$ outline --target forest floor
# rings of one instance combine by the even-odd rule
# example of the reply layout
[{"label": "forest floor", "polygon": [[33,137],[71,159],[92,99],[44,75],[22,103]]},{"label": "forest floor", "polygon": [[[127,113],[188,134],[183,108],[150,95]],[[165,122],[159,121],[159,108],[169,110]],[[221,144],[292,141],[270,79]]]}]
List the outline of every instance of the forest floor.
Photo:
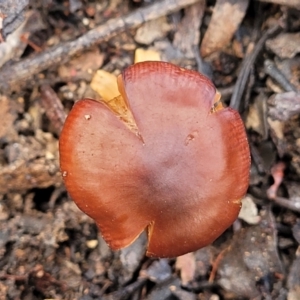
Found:
[{"label": "forest floor", "polygon": [[[69,299],[137,300],[142,299],[153,300],[284,299],[295,300],[300,298],[300,73],[300,1],[200,0],[100,0],[50,0],[30,1],[0,0],[0,109],[0,300]],[[66,116],[76,101],[83,98],[101,99],[107,91],[106,82],[118,75],[128,66],[141,60],[162,60],[203,73],[211,79],[221,94],[224,105],[238,109],[245,123],[252,157],[250,183],[238,220],[214,243],[193,253],[170,259],[153,259],[145,256],[145,235],[140,236],[131,246],[119,251],[111,251],[102,238],[93,220],[80,211],[66,192],[59,167],[58,140]]]}]

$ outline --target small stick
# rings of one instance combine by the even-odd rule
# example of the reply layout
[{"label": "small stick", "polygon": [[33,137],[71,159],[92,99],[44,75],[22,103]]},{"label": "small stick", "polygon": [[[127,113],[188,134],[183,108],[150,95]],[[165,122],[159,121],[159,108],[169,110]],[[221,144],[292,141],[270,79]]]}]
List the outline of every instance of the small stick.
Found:
[{"label": "small stick", "polygon": [[225,253],[231,248],[229,247],[224,249],[218,254],[218,255],[215,260],[212,264],[212,268],[208,281],[209,283],[213,283],[217,273],[218,268],[221,262],[224,257]]},{"label": "small stick", "polygon": [[287,92],[293,91],[297,92],[297,91],[296,87],[291,84],[285,76],[277,67],[272,61],[267,59],[264,63],[264,69],[267,74],[271,77]]},{"label": "small stick", "polygon": [[293,201],[283,197],[276,196],[270,200],[274,201],[277,205],[278,205],[282,207],[286,208],[295,212],[300,212],[300,203],[298,202]]},{"label": "small stick", "polygon": [[40,103],[43,108],[45,109],[45,113],[48,118],[53,126],[55,130],[55,133],[59,136],[66,118],[66,114],[64,110],[64,108],[60,100],[54,90],[48,85],[42,85],[40,89],[41,93]]},{"label": "small stick", "polygon": [[122,289],[107,295],[105,295],[104,294],[103,299],[108,300],[119,300],[126,299],[145,284],[147,280],[147,278],[138,278],[136,281],[123,288]]},{"label": "small stick", "polygon": [[300,9],[300,4],[299,0],[259,0],[262,2],[267,2],[275,4],[287,6],[295,8]]},{"label": "small stick", "polygon": [[237,110],[240,110],[240,105],[241,101],[248,79],[251,69],[251,68],[255,61],[258,55],[262,49],[267,39],[278,31],[281,27],[280,25],[274,25],[276,26],[272,27],[265,32],[257,43],[255,47],[252,52],[248,55],[247,55],[243,61],[242,65],[231,99],[230,103],[230,107],[231,107]]},{"label": "small stick", "polygon": [[267,173],[266,169],[265,169],[263,164],[263,160],[257,148],[257,147],[252,144],[250,144],[250,148],[253,162],[254,162],[256,166],[259,173],[260,174],[265,174]]},{"label": "small stick", "polygon": [[189,5],[192,5],[200,0],[164,0],[143,8],[141,8],[123,17],[112,19],[101,25],[89,31],[77,39],[73,41],[62,43],[34,56],[23,60],[0,70],[0,92],[2,92],[27,83],[25,82],[36,74],[46,69],[65,62],[75,55],[93,46],[109,39],[119,33],[127,30],[135,28],[147,21],[153,20],[158,18],[175,12]]}]

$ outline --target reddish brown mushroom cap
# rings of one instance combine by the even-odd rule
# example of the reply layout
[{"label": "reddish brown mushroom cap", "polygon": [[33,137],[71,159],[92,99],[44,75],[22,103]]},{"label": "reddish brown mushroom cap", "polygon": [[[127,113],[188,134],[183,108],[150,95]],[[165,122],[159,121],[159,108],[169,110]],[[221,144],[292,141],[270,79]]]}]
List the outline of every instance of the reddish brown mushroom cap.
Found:
[{"label": "reddish brown mushroom cap", "polygon": [[119,90],[127,106],[128,118],[121,115],[104,103],[86,99],[80,101],[75,104],[66,121],[60,139],[60,152],[61,168],[67,189],[79,208],[95,220],[104,238],[112,249],[119,249],[132,243],[144,229],[148,227],[148,256],[173,257],[198,249],[211,243],[229,227],[237,217],[241,206],[240,201],[247,189],[250,163],[249,149],[243,124],[238,113],[230,108],[224,108],[219,104],[215,110],[216,90],[212,83],[204,76],[196,72],[183,69],[168,63],[158,62],[145,62],[136,64],[126,69],[118,79]]}]

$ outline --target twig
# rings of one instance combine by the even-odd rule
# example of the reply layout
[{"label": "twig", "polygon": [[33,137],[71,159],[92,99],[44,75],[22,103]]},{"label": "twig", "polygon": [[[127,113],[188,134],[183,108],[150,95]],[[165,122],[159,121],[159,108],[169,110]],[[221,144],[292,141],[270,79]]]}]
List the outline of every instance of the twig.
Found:
[{"label": "twig", "polygon": [[64,122],[66,118],[66,114],[64,110],[64,108],[60,100],[57,95],[52,88],[48,85],[42,85],[40,89],[41,91],[41,95],[40,102],[41,106],[45,109],[45,113],[48,118],[53,126],[57,135],[59,135],[62,129]]},{"label": "twig", "polygon": [[256,146],[254,146],[251,142],[250,144],[251,156],[253,161],[255,164],[260,175],[261,174],[266,174],[267,172],[263,164],[263,160]]},{"label": "twig", "polygon": [[224,101],[229,99],[231,96],[234,90],[234,85],[230,85],[232,86],[218,88],[218,90],[222,96],[222,100]]},{"label": "twig", "polygon": [[277,82],[284,90],[284,91],[288,92],[293,91],[297,92],[297,91],[296,87],[291,84],[285,76],[277,67],[272,61],[267,59],[264,63],[264,68],[265,72]]},{"label": "twig", "polygon": [[226,247],[228,248],[223,249],[218,255],[215,260],[212,264],[212,268],[208,281],[209,283],[213,283],[217,273],[218,268],[220,264],[224,257],[225,253],[229,250],[230,250],[230,247]]},{"label": "twig", "polygon": [[257,43],[253,51],[247,56],[245,58],[243,61],[241,69],[231,98],[230,105],[233,109],[239,110],[242,97],[246,86],[251,69],[251,68],[255,61],[258,55],[262,49],[267,39],[278,31],[281,27],[280,25],[274,25],[276,26],[272,27],[265,32]]},{"label": "twig", "polygon": [[[199,47],[200,46],[197,45],[193,46],[193,50],[196,62],[198,72],[203,74],[207,76],[208,78],[212,79],[213,75],[213,72],[211,66],[202,59],[199,49]],[[223,94],[221,92],[222,96],[223,98]]]},{"label": "twig", "polygon": [[126,299],[145,284],[147,280],[147,278],[139,278],[134,282],[125,287],[120,290],[104,296],[103,299],[108,300],[122,300]]},{"label": "twig", "polygon": [[274,201],[278,206],[284,207],[295,212],[300,212],[300,203],[295,201],[293,201],[283,197],[276,196],[270,200]]},{"label": "twig", "polygon": [[113,36],[119,33],[129,29],[135,28],[147,21],[153,20],[165,15],[173,13],[187,6],[197,2],[200,0],[165,0],[143,8],[141,8],[126,16],[109,20],[104,24],[97,27],[89,31],[84,35],[73,41],[62,43],[43,52],[32,57],[23,60],[5,68],[0,71],[0,92],[6,91],[15,87],[16,86],[24,85],[28,79],[32,78],[36,74],[52,66],[65,62],[75,55],[93,46],[109,39]]},{"label": "twig", "polygon": [[266,2],[267,2],[275,4],[287,6],[295,8],[300,9],[300,5],[299,0],[261,0],[259,1]]}]

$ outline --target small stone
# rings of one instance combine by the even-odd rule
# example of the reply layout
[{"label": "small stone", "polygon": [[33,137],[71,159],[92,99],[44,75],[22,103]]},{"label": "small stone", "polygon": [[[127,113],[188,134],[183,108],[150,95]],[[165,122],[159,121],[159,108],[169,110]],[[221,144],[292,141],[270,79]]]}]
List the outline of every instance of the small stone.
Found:
[{"label": "small stone", "polygon": [[88,248],[93,249],[97,247],[98,245],[98,240],[96,239],[92,240],[90,240],[86,241],[86,244]]}]

